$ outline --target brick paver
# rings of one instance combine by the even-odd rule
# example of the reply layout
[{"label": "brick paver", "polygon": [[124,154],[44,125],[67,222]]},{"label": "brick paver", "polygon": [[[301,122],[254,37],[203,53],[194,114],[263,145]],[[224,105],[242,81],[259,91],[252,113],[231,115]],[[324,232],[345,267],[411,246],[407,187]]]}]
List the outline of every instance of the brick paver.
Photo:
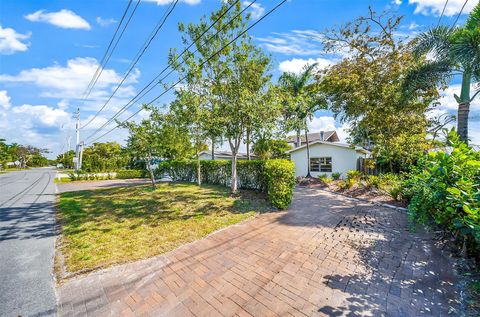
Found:
[{"label": "brick paver", "polygon": [[382,207],[354,201],[344,197],[315,189],[300,188],[296,190],[294,201],[288,212],[264,214],[244,223],[227,228],[200,240],[155,258],[119,266],[67,281],[58,287],[59,314],[63,316],[322,316],[457,316],[460,310],[458,284],[458,278],[454,272],[452,259],[441,251],[432,236],[424,232],[409,232],[405,213]]}]

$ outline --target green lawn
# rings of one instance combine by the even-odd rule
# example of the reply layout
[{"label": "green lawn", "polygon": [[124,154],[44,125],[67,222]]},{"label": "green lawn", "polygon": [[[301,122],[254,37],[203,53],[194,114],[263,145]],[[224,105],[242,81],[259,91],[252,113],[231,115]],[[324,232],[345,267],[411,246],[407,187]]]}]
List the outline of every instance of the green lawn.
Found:
[{"label": "green lawn", "polygon": [[268,204],[263,195],[252,192],[243,192],[236,196],[231,196],[227,188],[215,186],[204,186],[200,188],[193,184],[177,183],[161,183],[155,191],[146,185],[62,193],[59,202],[58,215],[63,231],[60,247],[68,273],[93,269],[153,256],[173,249],[181,245],[201,238],[216,230],[239,222],[252,216],[257,213],[269,210]]}]

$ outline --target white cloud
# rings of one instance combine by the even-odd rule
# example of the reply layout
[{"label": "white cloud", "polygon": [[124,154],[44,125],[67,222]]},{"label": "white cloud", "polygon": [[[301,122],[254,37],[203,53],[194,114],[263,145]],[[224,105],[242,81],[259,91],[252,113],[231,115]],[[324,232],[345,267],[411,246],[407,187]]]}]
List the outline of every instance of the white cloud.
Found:
[{"label": "white cloud", "polygon": [[272,52],[287,55],[316,55],[322,53],[322,35],[318,32],[314,30],[292,30],[291,32],[285,33],[272,32],[270,36],[261,38],[255,38],[259,41],[261,46]]},{"label": "white cloud", "polygon": [[10,98],[8,95],[6,90],[1,90],[0,93],[0,107],[4,109],[5,110],[9,109],[11,105],[10,102]]},{"label": "white cloud", "polygon": [[61,28],[72,29],[79,29],[90,30],[91,28],[90,24],[84,19],[71,10],[63,9],[57,12],[47,12],[44,10],[40,10],[25,16],[26,19],[33,22],[43,22],[51,24],[57,26]]},{"label": "white cloud", "polygon": [[97,16],[96,21],[99,25],[104,27],[108,26],[117,22],[116,20],[112,18],[108,18],[104,19],[102,17],[98,17]]},{"label": "white cloud", "polygon": [[300,73],[304,67],[308,64],[309,65],[316,63],[318,64],[316,68],[318,70],[324,69],[329,66],[335,64],[335,60],[331,59],[320,58],[312,59],[314,58],[305,59],[293,58],[293,59],[280,62],[279,66],[279,70],[283,72]]},{"label": "white cloud", "polygon": [[20,106],[12,108],[12,112],[16,114],[22,114],[22,117],[29,117],[30,120],[35,121],[41,125],[48,126],[48,127],[59,126],[68,121],[70,117],[68,113],[63,110],[58,108],[54,108],[44,105],[33,105],[25,104]]},{"label": "white cloud", "polygon": [[258,19],[264,14],[265,10],[265,8],[259,3],[255,3],[251,4],[251,1],[243,1],[242,5],[246,7],[250,5],[250,9],[249,9],[252,19]]},{"label": "white cloud", "polygon": [[[416,5],[414,12],[416,14],[440,16],[445,5],[445,0],[409,0],[408,3],[411,4]],[[445,9],[444,16],[453,16],[459,13],[461,9],[465,2],[464,0],[450,0],[447,5]],[[475,6],[478,2],[476,0],[467,2],[462,14],[467,14],[472,11]]]},{"label": "white cloud", "polygon": [[[157,4],[158,5],[165,5],[169,4],[175,0],[144,0],[144,2],[152,2]],[[178,1],[181,2],[185,3],[189,5],[195,5],[200,3],[202,1],[200,0],[182,0]]]},{"label": "white cloud", "polygon": [[[83,94],[98,66],[97,59],[86,57],[80,57],[68,60],[66,66],[62,66],[58,64],[43,68],[34,68],[22,71],[16,75],[10,75],[0,74],[0,82],[25,83],[29,83],[41,88],[40,96],[67,99],[78,99],[83,97]],[[104,98],[109,95],[113,85],[117,84],[121,79],[122,76],[112,69],[104,69],[90,97],[93,100]],[[129,77],[117,93],[117,96],[121,97],[132,96],[134,89],[129,84],[136,83],[140,72],[136,69]]]},{"label": "white cloud", "polygon": [[27,50],[29,44],[21,41],[30,38],[30,34],[23,34],[17,33],[14,29],[10,28],[3,28],[0,24],[0,54],[9,55],[14,53],[18,51],[22,52]]}]

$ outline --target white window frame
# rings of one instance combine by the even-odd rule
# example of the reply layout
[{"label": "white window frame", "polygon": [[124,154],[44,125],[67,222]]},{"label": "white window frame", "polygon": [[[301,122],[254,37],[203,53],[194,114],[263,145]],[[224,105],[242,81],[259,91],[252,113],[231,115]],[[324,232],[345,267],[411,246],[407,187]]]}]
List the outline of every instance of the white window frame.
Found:
[{"label": "white window frame", "polygon": [[[333,170],[333,162],[332,157],[311,157],[310,160],[310,171],[315,172],[327,172],[331,173]],[[312,163],[316,165],[318,165],[318,169],[312,167]],[[312,160],[318,161],[318,163],[313,163]]]}]

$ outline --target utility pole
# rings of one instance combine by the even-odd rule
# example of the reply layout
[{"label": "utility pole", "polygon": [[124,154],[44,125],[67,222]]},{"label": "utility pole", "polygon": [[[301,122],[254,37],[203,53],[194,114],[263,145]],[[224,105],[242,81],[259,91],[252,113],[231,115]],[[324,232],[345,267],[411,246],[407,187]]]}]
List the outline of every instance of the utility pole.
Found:
[{"label": "utility pole", "polygon": [[77,171],[80,169],[80,113],[79,108],[77,108],[76,117],[76,149],[74,161],[74,170]]}]

